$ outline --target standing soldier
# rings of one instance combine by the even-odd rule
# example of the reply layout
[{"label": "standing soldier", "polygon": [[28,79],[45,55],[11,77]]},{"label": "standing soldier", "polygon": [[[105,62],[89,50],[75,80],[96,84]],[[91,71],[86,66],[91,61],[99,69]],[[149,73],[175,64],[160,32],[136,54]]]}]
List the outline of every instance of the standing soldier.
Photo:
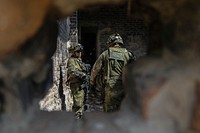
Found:
[{"label": "standing soldier", "polygon": [[122,87],[122,70],[125,65],[133,59],[133,55],[129,52],[128,52],[126,48],[122,48],[123,42],[122,38],[118,33],[110,35],[107,41],[108,49],[102,53],[96,61],[93,67],[91,72],[90,83],[91,88],[95,88],[93,87],[96,81],[98,81],[98,85],[99,83],[104,92],[103,101],[103,106],[104,112],[111,112],[119,110],[121,102],[123,99],[125,95],[124,89]]},{"label": "standing soldier", "polygon": [[76,118],[78,119],[82,118],[84,109],[84,99],[85,93],[83,89],[81,86],[86,79],[86,70],[85,65],[82,61],[81,57],[83,49],[83,46],[80,44],[76,44],[71,51],[72,52],[72,56],[69,58],[67,66],[68,68],[68,77],[70,85],[70,87],[73,97],[73,102],[74,102],[73,106],[73,110],[75,113]]}]

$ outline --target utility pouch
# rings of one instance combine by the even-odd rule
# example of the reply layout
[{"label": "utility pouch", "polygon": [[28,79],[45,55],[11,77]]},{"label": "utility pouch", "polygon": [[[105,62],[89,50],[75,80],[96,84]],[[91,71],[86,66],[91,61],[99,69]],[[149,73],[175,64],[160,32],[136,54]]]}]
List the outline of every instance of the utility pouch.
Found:
[{"label": "utility pouch", "polygon": [[109,83],[107,83],[105,89],[105,93],[104,106],[104,112],[108,112],[109,110],[109,109],[111,102],[111,92],[110,88],[111,90]]}]

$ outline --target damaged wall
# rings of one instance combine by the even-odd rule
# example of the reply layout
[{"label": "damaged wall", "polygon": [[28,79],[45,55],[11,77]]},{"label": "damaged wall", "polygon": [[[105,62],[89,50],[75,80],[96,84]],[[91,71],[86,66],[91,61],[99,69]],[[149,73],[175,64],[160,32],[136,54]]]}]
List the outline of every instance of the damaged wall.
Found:
[{"label": "damaged wall", "polygon": [[[128,18],[127,15],[127,7],[125,6],[119,7],[121,6],[111,7],[107,6],[109,7],[102,7],[91,9],[80,11],[79,12],[79,29],[81,34],[81,27],[95,27],[93,31],[97,33],[96,43],[97,57],[105,50],[107,49],[106,42],[109,35],[117,32],[121,35],[127,48],[133,52],[138,57],[145,55],[146,51],[147,39],[148,37],[147,32],[147,28],[144,23],[144,20],[141,18]],[[81,36],[80,39],[81,41]]]},{"label": "damaged wall", "polygon": [[[78,26],[79,24],[79,39],[81,42],[82,38],[81,33],[90,30],[90,32],[96,33],[96,44],[92,44],[96,46],[96,52],[97,58],[103,50],[107,49],[106,42],[109,35],[116,32],[122,36],[124,43],[127,48],[134,53],[137,58],[144,56],[147,52],[147,46],[148,48],[148,52],[158,51],[158,50],[162,45],[160,33],[162,27],[160,18],[159,13],[152,8],[145,6],[145,10],[137,3],[133,3],[138,5],[132,6],[132,11],[130,15],[127,15],[127,9],[128,5],[126,3],[120,6],[102,6],[86,9],[88,10],[80,10],[78,15],[79,19]],[[87,37],[90,38],[90,36]]]}]

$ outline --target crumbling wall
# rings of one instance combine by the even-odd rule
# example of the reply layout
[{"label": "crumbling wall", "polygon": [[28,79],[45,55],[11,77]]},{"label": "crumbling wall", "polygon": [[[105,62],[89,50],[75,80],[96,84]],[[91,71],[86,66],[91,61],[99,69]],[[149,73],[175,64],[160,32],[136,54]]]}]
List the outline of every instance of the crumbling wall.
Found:
[{"label": "crumbling wall", "polygon": [[49,111],[62,111],[60,110],[72,111],[73,100],[72,97],[71,92],[69,88],[66,83],[67,81],[67,59],[68,59],[70,55],[68,50],[70,41],[70,30],[71,30],[70,26],[70,22],[69,17],[68,18],[59,20],[57,21],[58,23],[58,28],[57,47],[55,52],[53,56],[52,57],[52,66],[51,66],[53,70],[52,73],[53,80],[49,82],[52,82],[52,84],[53,85],[49,86],[48,91],[45,97],[39,102],[41,111],[42,110]]}]

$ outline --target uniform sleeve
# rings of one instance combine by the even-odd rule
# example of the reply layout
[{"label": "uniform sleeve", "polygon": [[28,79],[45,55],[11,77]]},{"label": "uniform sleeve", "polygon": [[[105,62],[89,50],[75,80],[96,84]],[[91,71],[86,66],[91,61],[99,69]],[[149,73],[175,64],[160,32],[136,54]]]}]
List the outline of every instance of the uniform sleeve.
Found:
[{"label": "uniform sleeve", "polygon": [[77,69],[75,60],[74,60],[70,58],[68,61],[68,73],[71,78],[74,78],[81,79],[87,75],[83,72]]},{"label": "uniform sleeve", "polygon": [[104,57],[105,59],[105,53],[102,53],[96,61],[94,65],[93,66],[92,71],[91,69],[90,83],[92,85],[94,85],[94,82],[96,77],[102,68]]},{"label": "uniform sleeve", "polygon": [[131,63],[135,61],[136,59],[133,53],[129,51],[128,52],[126,59],[127,57],[127,63]]},{"label": "uniform sleeve", "polygon": [[136,60],[136,56],[131,52],[129,52],[129,63],[131,63],[135,61]]}]

